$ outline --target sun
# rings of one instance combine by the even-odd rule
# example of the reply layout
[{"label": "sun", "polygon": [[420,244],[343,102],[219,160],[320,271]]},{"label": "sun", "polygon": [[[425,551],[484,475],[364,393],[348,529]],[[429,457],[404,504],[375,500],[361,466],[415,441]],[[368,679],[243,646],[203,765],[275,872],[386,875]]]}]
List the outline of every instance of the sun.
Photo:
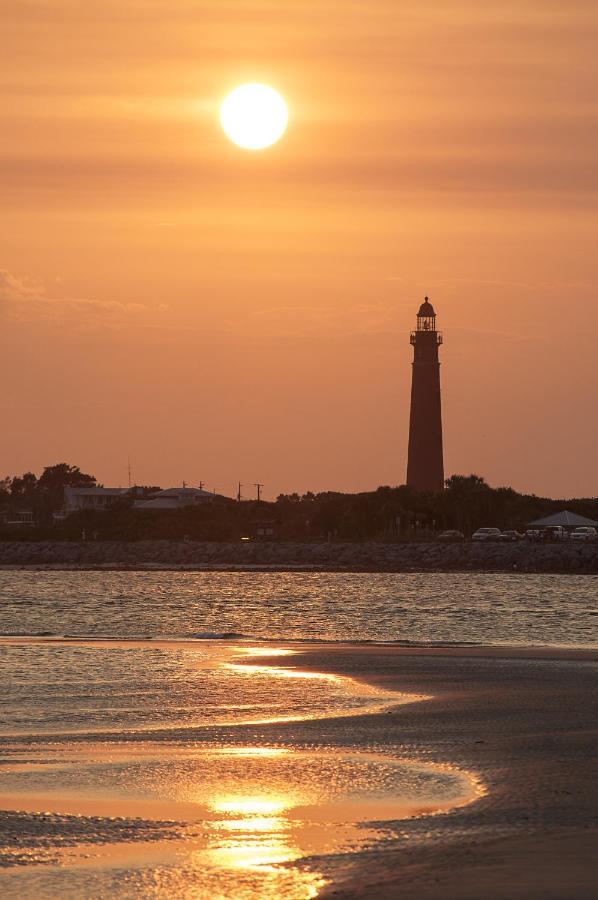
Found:
[{"label": "sun", "polygon": [[250,150],[258,150],[266,148],[279,140],[285,131],[288,123],[288,110],[284,98],[270,86],[257,83],[248,83],[237,87],[226,96],[220,107],[220,122],[227,137],[238,146]]}]

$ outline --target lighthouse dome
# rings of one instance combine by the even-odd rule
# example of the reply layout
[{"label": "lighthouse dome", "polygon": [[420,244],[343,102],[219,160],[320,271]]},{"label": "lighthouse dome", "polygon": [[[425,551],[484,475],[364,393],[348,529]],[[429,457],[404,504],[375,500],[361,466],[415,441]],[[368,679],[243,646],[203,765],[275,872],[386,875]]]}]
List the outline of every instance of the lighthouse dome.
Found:
[{"label": "lighthouse dome", "polygon": [[433,317],[436,315],[434,309],[427,296],[426,296],[418,311],[418,317]]}]

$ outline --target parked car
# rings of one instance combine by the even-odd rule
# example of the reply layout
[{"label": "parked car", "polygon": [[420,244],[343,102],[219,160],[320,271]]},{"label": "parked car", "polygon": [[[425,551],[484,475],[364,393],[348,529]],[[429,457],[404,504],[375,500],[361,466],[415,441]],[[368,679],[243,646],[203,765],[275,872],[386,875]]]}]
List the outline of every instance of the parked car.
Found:
[{"label": "parked car", "polygon": [[495,539],[502,542],[513,542],[521,540],[524,536],[515,530],[505,530]]},{"label": "parked car", "polygon": [[557,525],[552,525],[544,528],[541,534],[542,540],[549,541],[569,540],[569,533],[563,526]]},{"label": "parked car", "polygon": [[598,532],[596,528],[592,526],[577,526],[570,535],[570,540],[581,541],[593,541],[598,539]]},{"label": "parked car", "polygon": [[437,535],[437,540],[447,542],[461,541],[464,540],[464,535],[462,531],[456,530],[445,530]]},{"label": "parked car", "polygon": [[533,541],[538,541],[541,539],[542,533],[540,529],[527,529],[524,536],[527,539]]},{"label": "parked car", "polygon": [[472,536],[472,541],[495,541],[500,537],[501,533],[500,529],[495,527],[483,527],[476,530]]}]

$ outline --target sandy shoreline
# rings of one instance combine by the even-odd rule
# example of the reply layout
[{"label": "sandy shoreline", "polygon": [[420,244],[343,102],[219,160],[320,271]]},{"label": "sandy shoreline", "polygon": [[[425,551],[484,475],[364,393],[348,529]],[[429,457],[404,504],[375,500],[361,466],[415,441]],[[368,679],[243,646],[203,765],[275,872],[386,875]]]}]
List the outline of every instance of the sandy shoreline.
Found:
[{"label": "sandy shoreline", "polygon": [[[598,834],[598,791],[596,778],[598,650],[509,647],[400,647],[389,645],[319,644],[274,644],[277,648],[291,647],[294,655],[285,660],[261,655],[259,645],[247,662],[343,676],[383,690],[432,698],[359,715],[235,726],[218,732],[222,739],[269,746],[322,747],[390,754],[396,758],[452,766],[480,778],[486,792],[472,803],[444,813],[382,823],[385,839],[371,850],[306,859],[297,865],[323,872],[330,883],[320,895],[347,898],[389,898],[523,900],[588,900],[598,894],[598,867],[594,860]],[[171,738],[181,741],[199,740],[199,732],[171,732]]]},{"label": "sandy shoreline", "polygon": [[595,860],[598,837],[598,799],[596,756],[598,741],[598,710],[595,704],[598,652],[516,648],[376,648],[339,646],[335,648],[313,648],[294,660],[297,665],[356,677],[379,687],[433,694],[433,699],[353,722],[353,738],[381,746],[398,740],[404,755],[444,761],[479,774],[488,792],[475,803],[441,816],[396,823],[397,842],[374,853],[358,855],[351,860],[351,874],[344,873],[321,895],[348,898],[492,898],[552,898],[558,900],[596,897],[598,890],[598,865]]}]

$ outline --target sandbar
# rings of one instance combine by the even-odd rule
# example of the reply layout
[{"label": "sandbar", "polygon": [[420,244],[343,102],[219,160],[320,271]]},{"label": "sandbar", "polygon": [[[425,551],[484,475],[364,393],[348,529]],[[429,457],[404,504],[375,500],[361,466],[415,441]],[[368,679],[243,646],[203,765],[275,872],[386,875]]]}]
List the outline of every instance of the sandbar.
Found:
[{"label": "sandbar", "polygon": [[[375,687],[431,695],[425,702],[404,705],[379,715],[352,719],[348,735],[341,720],[325,723],[327,740],[363,742],[378,746],[395,745],[404,756],[448,763],[477,774],[487,789],[477,801],[443,815],[397,822],[390,829],[396,837],[376,850],[356,854],[337,868],[326,871],[332,882],[320,895],[341,898],[385,898],[519,900],[587,900],[598,896],[598,800],[597,757],[598,737],[598,651],[542,648],[460,647],[409,648],[338,645],[324,648],[311,646],[293,664],[365,680]],[[302,723],[304,733],[311,723]]]},{"label": "sandbar", "polygon": [[[325,718],[243,724],[230,729],[228,735],[255,745],[338,748],[339,753],[356,751],[389,754],[395,758],[456,768],[475,777],[483,788],[475,799],[447,811],[373,823],[384,838],[357,852],[307,856],[299,864],[322,875],[319,897],[382,898],[521,900],[587,900],[598,896],[598,789],[596,751],[598,744],[598,707],[595,701],[598,684],[598,649],[459,646],[409,647],[381,644],[277,644],[253,647],[245,662],[341,676],[388,693],[400,694],[404,701],[357,714]],[[271,652],[273,648],[294,650],[287,659]],[[410,694],[418,701],[404,702]],[[188,740],[179,733],[175,740]]]}]

